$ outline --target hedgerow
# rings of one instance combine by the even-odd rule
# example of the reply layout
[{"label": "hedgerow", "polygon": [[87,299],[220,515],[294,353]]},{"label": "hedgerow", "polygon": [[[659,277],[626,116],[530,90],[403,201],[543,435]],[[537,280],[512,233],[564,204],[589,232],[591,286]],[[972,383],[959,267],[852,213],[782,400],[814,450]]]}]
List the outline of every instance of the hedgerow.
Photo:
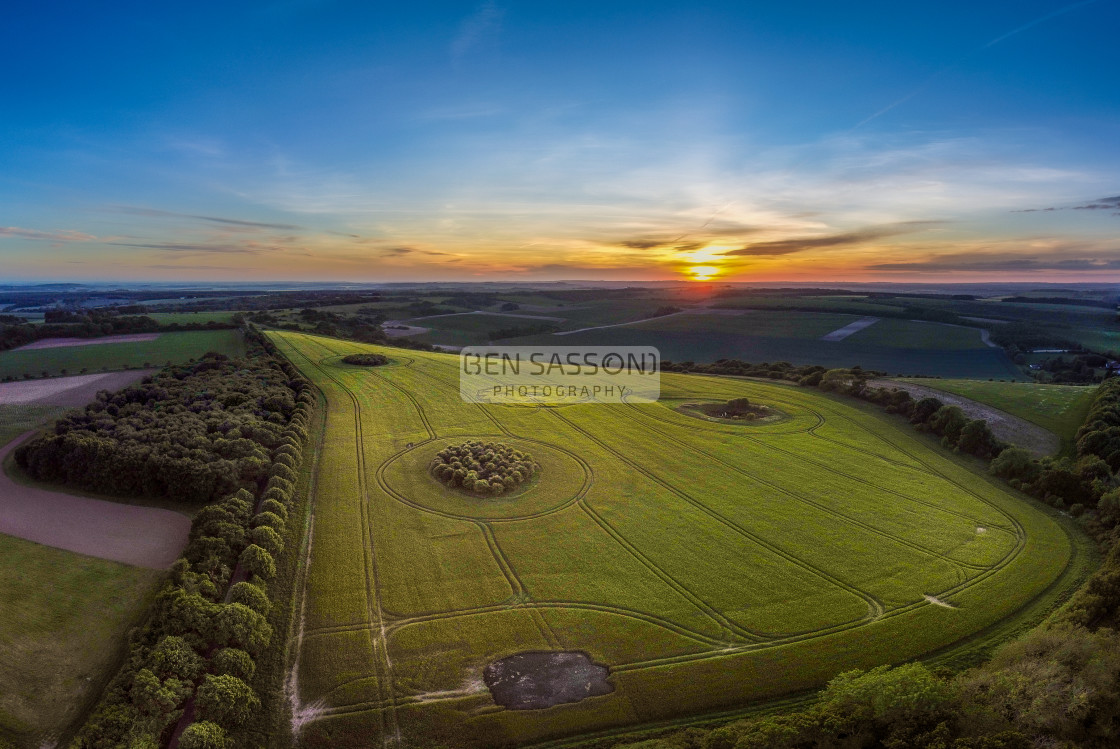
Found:
[{"label": "hedgerow", "polygon": [[[308,383],[286,362],[271,357],[256,336],[251,361],[231,363],[237,372],[268,373],[263,381],[282,384],[283,394],[272,388],[268,398],[287,407],[275,412],[261,403],[241,420],[239,428],[275,424],[264,470],[257,480],[202,508],[194,517],[187,549],[170,570],[170,579],[157,597],[144,625],[132,634],[125,663],[107,687],[99,703],[71,744],[77,749],[165,745],[180,722],[189,701],[194,699],[196,722],[184,727],[179,744],[186,749],[230,746],[229,732],[237,729],[261,704],[249,682],[256,670],[254,662],[271,644],[275,633],[266,618],[271,608],[267,582],[275,571],[275,554],[282,553],[286,513],[293,500],[293,466],[300,466],[307,425],[315,400]],[[219,365],[181,373],[185,389],[212,393],[214,384],[204,373],[227,370],[222,360],[213,360]],[[168,399],[156,397],[139,403],[129,414],[143,420],[147,411],[162,411]]]}]

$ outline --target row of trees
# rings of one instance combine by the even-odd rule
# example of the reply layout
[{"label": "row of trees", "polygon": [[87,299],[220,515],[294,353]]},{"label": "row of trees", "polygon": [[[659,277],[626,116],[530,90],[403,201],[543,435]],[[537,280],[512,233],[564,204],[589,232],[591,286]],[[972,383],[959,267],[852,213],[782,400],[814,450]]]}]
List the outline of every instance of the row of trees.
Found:
[{"label": "row of trees", "polygon": [[57,420],[53,432],[21,446],[14,453],[19,466],[36,479],[109,495],[157,497],[192,503],[208,502],[243,488],[255,493],[268,478],[270,452],[279,445],[284,427],[296,409],[290,378],[273,358],[260,356],[234,361],[221,354],[209,353],[193,364],[169,367],[133,386],[111,394],[102,390],[94,402]]},{"label": "row of trees", "polygon": [[0,315],[0,350],[6,350],[29,344],[42,339],[65,337],[92,338],[113,335],[177,331],[229,329],[237,327],[235,322],[225,323],[212,321],[195,323],[176,323],[161,325],[151,317],[121,315],[105,310],[91,310],[79,312],[64,310],[48,310],[43,324],[36,325],[28,323],[22,318],[10,315]]},{"label": "row of trees", "polygon": [[270,454],[268,480],[259,495],[243,488],[201,509],[193,519],[188,546],[171,571],[170,579],[158,596],[145,624],[131,640],[128,657],[72,745],[78,749],[152,749],[166,745],[192,700],[195,718],[180,734],[180,749],[230,749],[235,742],[229,737],[260,708],[260,699],[252,686],[257,659],[271,643],[274,634],[267,620],[271,607],[267,586],[276,574],[276,560],[285,550],[288,514],[294,503],[295,485],[314,403],[310,387],[287,362],[278,362],[261,353],[252,358],[256,364],[266,359],[289,376],[289,394],[295,403]]}]

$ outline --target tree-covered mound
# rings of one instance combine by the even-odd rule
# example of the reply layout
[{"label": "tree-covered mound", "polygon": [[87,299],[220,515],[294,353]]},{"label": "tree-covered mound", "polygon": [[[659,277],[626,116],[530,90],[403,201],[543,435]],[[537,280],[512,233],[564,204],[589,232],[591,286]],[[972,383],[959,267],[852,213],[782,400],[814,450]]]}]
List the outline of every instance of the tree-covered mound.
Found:
[{"label": "tree-covered mound", "polygon": [[345,356],[342,360],[344,363],[361,366],[382,366],[389,363],[389,359],[384,355],[372,353],[365,353],[363,354],[353,354]]},{"label": "tree-covered mound", "polygon": [[528,454],[499,442],[470,441],[461,444],[446,447],[437,454],[431,465],[431,473],[448,487],[461,489],[479,496],[498,496],[512,491],[529,480],[540,471],[540,465]]},{"label": "tree-covered mound", "polygon": [[197,363],[167,368],[140,383],[115,393],[100,392],[95,402],[58,420],[52,433],[20,446],[14,453],[18,465],[35,479],[116,496],[163,498],[194,503],[209,502],[243,488],[255,493],[267,479],[273,451],[280,446],[282,432],[296,406],[289,376],[268,356],[234,361],[221,354],[207,353]]},{"label": "tree-covered mound", "polygon": [[772,415],[772,410],[767,406],[759,404],[752,404],[748,398],[742,397],[728,400],[724,403],[702,404],[698,407],[707,415],[715,418],[739,420],[754,420]]}]

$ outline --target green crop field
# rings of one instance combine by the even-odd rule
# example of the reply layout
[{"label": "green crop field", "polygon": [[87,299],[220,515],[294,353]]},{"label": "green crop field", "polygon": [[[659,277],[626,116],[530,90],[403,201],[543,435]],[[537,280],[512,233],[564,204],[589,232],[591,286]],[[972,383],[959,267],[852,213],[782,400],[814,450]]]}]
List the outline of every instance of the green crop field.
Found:
[{"label": "green crop field", "polygon": [[784,361],[796,364],[818,364],[831,367],[861,366],[895,375],[915,374],[948,377],[1026,379],[1002,350],[984,345],[977,329],[887,318],[840,341],[821,341],[821,337],[861,318],[846,314],[791,311],[748,310],[739,315],[721,314],[682,314],[619,327],[583,331],[564,336],[539,335],[507,341],[511,344],[620,346],[625,345],[649,345],[658,347],[664,358],[673,361],[711,362],[721,358],[733,358],[754,363]]},{"label": "green crop field", "polygon": [[[304,747],[373,745],[399,737],[403,747],[508,745],[730,709],[821,684],[840,670],[908,660],[933,652],[972,653],[1027,610],[1036,617],[1077,584],[1089,565],[1087,547],[1075,526],[982,473],[977,464],[942,451],[921,435],[867,407],[804,389],[701,376],[663,375],[663,404],[540,408],[472,405],[460,400],[455,356],[382,348],[295,333],[271,332],[272,341],[324,392],[329,406],[314,503],[302,626],[295,648]],[[521,651],[582,651],[610,669],[611,693],[541,710],[507,710],[495,704],[481,678],[486,663]],[[472,438],[497,440],[532,454],[542,467],[531,488],[517,496],[483,499],[457,493],[432,479],[426,467],[442,447]],[[742,397],[777,408],[788,418],[762,426],[712,423],[674,411],[674,403]],[[373,369],[342,364],[344,354],[367,351],[385,353],[392,363]]]},{"label": "green crop field", "polygon": [[38,378],[45,371],[52,376],[63,374],[93,373],[143,367],[146,363],[152,366],[162,366],[168,362],[181,363],[212,350],[236,358],[245,354],[244,342],[240,330],[196,331],[164,333],[155,340],[26,350],[12,350],[0,352],[0,379],[11,377],[21,380],[26,373]]},{"label": "green crop field", "polygon": [[1064,444],[1070,444],[1086,416],[1098,386],[1094,385],[1083,386],[996,382],[967,380],[916,379],[914,383],[956,394],[993,406],[1050,430],[1062,438]]},{"label": "green crop field", "polygon": [[167,325],[175,323],[182,324],[204,324],[210,322],[231,323],[233,316],[238,313],[231,311],[201,311],[199,312],[187,312],[169,313],[163,312],[147,313],[146,316],[152,318],[161,325]]},{"label": "green crop field", "polygon": [[[41,742],[67,728],[103,685],[124,645],[126,631],[144,613],[162,573],[77,554],[0,534],[0,667],[0,738],[9,738],[27,746],[41,746]],[[58,415],[66,409],[50,406],[0,404],[0,445]]]}]

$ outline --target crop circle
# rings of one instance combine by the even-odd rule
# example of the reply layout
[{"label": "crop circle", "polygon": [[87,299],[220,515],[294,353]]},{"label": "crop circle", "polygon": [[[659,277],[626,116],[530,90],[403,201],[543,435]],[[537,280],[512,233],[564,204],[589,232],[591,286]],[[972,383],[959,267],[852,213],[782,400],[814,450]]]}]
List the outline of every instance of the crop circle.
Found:
[{"label": "crop circle", "polygon": [[[564,508],[582,497],[592,481],[590,468],[585,461],[567,449],[541,441],[512,437],[500,438],[503,443],[525,454],[531,454],[540,469],[525,483],[500,495],[488,495],[485,499],[461,489],[447,487],[430,470],[437,453],[448,447],[460,444],[469,438],[461,437],[434,440],[404,451],[387,461],[379,470],[380,477],[391,494],[403,503],[450,517],[480,520],[508,520],[539,516]],[[477,437],[482,441],[494,441],[495,437]]]},{"label": "crop circle", "polygon": [[445,447],[436,454],[429,469],[433,476],[449,488],[458,489],[479,497],[499,496],[514,491],[540,472],[541,467],[531,455],[501,442],[473,440]]}]

